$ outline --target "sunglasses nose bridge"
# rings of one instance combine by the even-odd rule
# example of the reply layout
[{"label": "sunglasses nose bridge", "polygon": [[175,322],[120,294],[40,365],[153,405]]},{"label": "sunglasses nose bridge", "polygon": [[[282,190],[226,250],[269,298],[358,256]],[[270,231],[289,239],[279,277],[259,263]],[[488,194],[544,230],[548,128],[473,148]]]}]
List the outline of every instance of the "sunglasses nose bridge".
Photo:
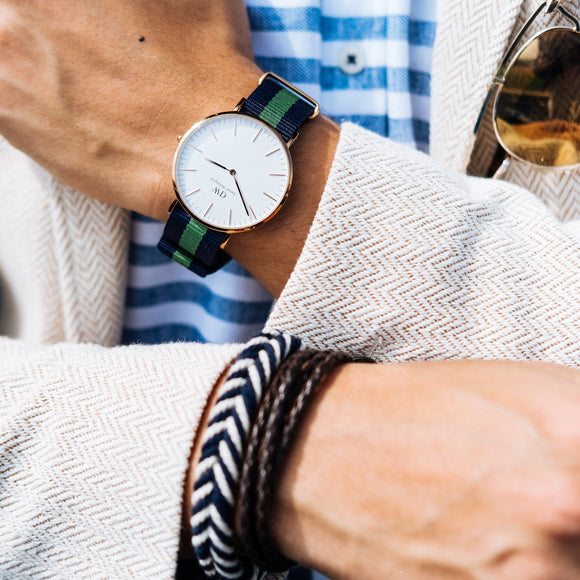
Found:
[{"label": "sunglasses nose bridge", "polygon": [[558,9],[560,5],[562,0],[550,0],[546,2],[546,5],[545,14],[550,14],[554,12]]}]

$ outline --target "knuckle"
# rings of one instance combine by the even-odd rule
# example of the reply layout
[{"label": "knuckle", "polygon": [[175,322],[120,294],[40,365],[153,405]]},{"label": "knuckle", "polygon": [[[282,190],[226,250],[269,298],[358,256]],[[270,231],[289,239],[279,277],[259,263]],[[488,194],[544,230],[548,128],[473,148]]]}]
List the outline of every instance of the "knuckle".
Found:
[{"label": "knuckle", "polygon": [[552,537],[580,535],[580,482],[577,477],[568,472],[562,472],[544,480],[544,489],[534,509],[536,523],[540,532]]}]

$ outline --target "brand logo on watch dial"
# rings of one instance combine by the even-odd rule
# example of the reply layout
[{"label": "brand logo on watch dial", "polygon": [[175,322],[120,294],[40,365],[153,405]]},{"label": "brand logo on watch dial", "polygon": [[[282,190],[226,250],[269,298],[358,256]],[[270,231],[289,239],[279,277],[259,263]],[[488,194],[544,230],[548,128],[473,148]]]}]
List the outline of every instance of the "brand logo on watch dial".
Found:
[{"label": "brand logo on watch dial", "polygon": [[218,197],[225,199],[229,194],[233,196],[235,193],[233,190],[226,186],[215,178],[211,178],[211,181],[216,185],[212,189],[212,193]]}]

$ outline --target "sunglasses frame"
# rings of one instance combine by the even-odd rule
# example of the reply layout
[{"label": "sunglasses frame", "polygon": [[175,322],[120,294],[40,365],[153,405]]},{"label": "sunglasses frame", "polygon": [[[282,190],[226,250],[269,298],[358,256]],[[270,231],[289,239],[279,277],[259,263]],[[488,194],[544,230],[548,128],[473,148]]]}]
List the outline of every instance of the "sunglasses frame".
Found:
[{"label": "sunglasses frame", "polygon": [[[494,77],[474,129],[474,134],[477,134],[491,99],[495,97],[493,114],[494,120],[493,124],[495,133],[503,153],[502,159],[495,162],[495,166],[500,168],[491,172],[492,176],[499,177],[508,166],[511,157],[536,168],[551,171],[565,171],[579,166],[579,164],[564,166],[542,166],[531,162],[511,152],[505,145],[499,134],[495,120],[500,92],[506,80],[506,76],[519,55],[532,43],[541,36],[548,32],[555,30],[569,31],[580,34],[580,21],[561,5],[562,0],[549,0],[542,3],[530,17],[522,27],[507,50],[500,64]],[[526,33],[537,18],[542,14],[548,15],[559,12],[574,26],[570,27],[562,26],[555,26],[544,29],[534,35],[519,49],[514,59],[514,55]]]}]

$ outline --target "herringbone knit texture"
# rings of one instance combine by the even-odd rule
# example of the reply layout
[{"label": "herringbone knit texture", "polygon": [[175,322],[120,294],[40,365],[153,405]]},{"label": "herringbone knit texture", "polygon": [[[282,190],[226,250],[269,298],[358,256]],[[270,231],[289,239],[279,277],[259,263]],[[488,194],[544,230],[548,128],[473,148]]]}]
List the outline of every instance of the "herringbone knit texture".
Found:
[{"label": "herringbone knit texture", "polygon": [[205,403],[207,392],[229,359],[237,354],[239,347],[172,344],[155,347],[120,347],[112,349],[90,345],[37,346],[0,338],[0,576],[3,580],[46,579],[169,579],[173,575],[178,544],[183,486],[193,436]]},{"label": "herringbone knit texture", "polygon": [[[178,345],[109,349],[75,342],[114,344],[120,328],[126,251],[126,214],[57,186],[29,160],[0,140],[0,333],[37,343],[71,342],[62,346],[38,346],[18,340],[0,339],[0,578],[8,580],[41,579],[171,579],[174,570],[185,467],[194,432],[211,386],[237,347]],[[570,220],[565,227],[530,194],[502,182],[468,180],[414,152],[351,127],[346,126],[320,210],[299,263],[269,323],[302,336],[309,345],[335,347],[396,361],[470,356],[554,360],[579,365],[580,223]],[[520,0],[446,0],[433,69],[433,152],[448,167],[461,172],[470,161],[473,127],[490,78],[516,24]],[[550,182],[572,200],[565,207],[576,207],[580,189],[579,171],[560,183]],[[537,175],[525,174],[516,179],[544,184]],[[559,193],[552,193],[558,212],[564,211]],[[571,220],[577,210],[559,214]]]},{"label": "herringbone knit texture", "polygon": [[462,172],[467,168],[474,140],[473,131],[484,100],[503,54],[516,27],[522,8],[528,9],[530,4],[539,2],[516,0],[444,0],[441,4],[441,12],[434,52],[431,92],[432,105],[430,149],[432,154],[447,166]]},{"label": "herringbone knit texture", "polygon": [[[515,186],[499,181],[468,178],[450,171],[423,154],[407,149],[350,124],[344,127],[330,178],[304,251],[268,322],[269,327],[282,329],[304,338],[308,346],[331,347],[384,360],[401,361],[474,357],[526,360],[546,360],[580,366],[580,245],[535,196]],[[580,221],[566,225],[580,231]]]},{"label": "herringbone knit texture", "polygon": [[11,147],[0,137],[0,193],[2,201],[0,220],[0,334],[43,343],[66,342],[91,342],[111,346],[119,341],[127,260],[129,217],[125,211],[88,198],[58,183],[27,157]]}]

